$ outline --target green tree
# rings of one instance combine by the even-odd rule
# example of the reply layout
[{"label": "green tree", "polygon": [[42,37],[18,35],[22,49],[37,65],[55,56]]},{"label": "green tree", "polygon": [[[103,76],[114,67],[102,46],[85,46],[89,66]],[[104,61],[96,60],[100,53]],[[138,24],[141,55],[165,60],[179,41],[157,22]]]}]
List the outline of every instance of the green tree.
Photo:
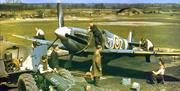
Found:
[{"label": "green tree", "polygon": [[44,18],[44,11],[42,10],[38,10],[37,13],[37,17],[40,18]]}]

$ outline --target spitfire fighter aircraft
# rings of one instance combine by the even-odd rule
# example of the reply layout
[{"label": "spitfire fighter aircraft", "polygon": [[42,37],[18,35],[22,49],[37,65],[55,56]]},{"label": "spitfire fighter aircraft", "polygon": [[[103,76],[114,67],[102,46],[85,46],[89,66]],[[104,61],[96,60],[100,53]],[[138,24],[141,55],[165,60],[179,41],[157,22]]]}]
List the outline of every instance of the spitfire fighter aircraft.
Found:
[{"label": "spitfire fighter aircraft", "polygon": [[[93,52],[92,48],[95,48],[94,43],[94,39],[91,33],[86,29],[72,27],[68,27],[64,26],[64,20],[63,13],[60,1],[57,3],[58,27],[54,32],[57,38],[52,42],[51,42],[47,40],[43,40],[29,37],[18,35],[12,35],[16,37],[25,39],[38,42],[43,45],[47,45],[50,47],[55,44],[58,44],[59,48],[69,51],[69,55],[71,55],[70,59],[71,61],[74,55],[79,56],[84,56],[93,55],[94,51]],[[129,57],[138,56],[145,56],[146,62],[150,62],[150,56],[154,55],[155,56],[180,56],[180,53],[178,52],[168,52],[154,51],[138,50],[134,50],[134,47],[140,45],[140,43],[132,41],[132,33],[130,32],[128,39],[125,39],[114,34],[106,30],[101,30],[103,38],[103,49],[101,52],[101,53],[104,57],[106,55],[110,56],[114,56],[117,58],[121,57],[122,56],[131,56]],[[60,43],[56,43],[56,42],[59,38],[61,41]]]}]

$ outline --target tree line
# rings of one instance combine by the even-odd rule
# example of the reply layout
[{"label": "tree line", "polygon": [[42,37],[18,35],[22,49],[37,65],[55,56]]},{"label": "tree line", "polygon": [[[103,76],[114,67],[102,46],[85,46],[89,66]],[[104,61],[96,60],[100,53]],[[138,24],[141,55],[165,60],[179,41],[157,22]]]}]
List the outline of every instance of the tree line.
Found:
[{"label": "tree line", "polygon": [[[164,9],[180,9],[180,4],[110,4],[102,3],[92,4],[94,3],[86,4],[83,3],[75,4],[64,3],[62,4],[63,8],[68,9],[84,9],[82,8],[88,9],[86,8],[91,9],[121,9],[127,7],[125,8],[130,7],[132,7],[142,9],[149,7],[160,7]],[[41,9],[56,9],[56,4],[54,3],[45,3],[35,4],[31,4],[15,3],[2,3],[4,4],[0,4],[0,10],[26,10]]]}]

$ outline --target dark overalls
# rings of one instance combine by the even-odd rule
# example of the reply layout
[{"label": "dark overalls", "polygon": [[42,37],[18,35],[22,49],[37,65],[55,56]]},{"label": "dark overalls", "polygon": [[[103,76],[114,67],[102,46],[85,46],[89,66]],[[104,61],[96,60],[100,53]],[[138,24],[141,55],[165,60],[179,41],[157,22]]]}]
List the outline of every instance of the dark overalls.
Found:
[{"label": "dark overalls", "polygon": [[95,40],[95,43],[96,49],[98,45],[102,46],[103,42],[102,40],[103,40],[101,31],[98,29],[96,25],[93,25],[91,28],[92,33],[93,31],[93,36]]}]

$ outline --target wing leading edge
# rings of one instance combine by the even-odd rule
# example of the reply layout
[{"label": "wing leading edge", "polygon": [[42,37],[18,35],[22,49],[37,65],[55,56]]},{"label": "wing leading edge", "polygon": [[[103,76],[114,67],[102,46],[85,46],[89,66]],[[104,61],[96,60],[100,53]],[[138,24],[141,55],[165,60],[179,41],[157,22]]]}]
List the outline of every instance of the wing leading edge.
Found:
[{"label": "wing leading edge", "polygon": [[[161,51],[144,51],[130,50],[125,50],[111,49],[103,49],[101,53],[104,54],[116,54],[121,56],[125,55],[123,56],[127,55],[131,56],[135,55],[133,56],[142,56],[149,55],[152,56],[150,55],[159,56],[180,56],[180,52],[170,52],[166,51],[168,52],[164,51],[163,52]],[[92,50],[84,50],[84,53],[93,54],[94,51]]]},{"label": "wing leading edge", "polygon": [[[130,50],[124,50],[110,49],[103,49],[101,53],[104,55],[105,54],[109,55],[107,54],[113,54],[119,56],[180,56],[180,52],[175,52],[161,51],[144,51]],[[84,53],[92,55],[94,51],[90,50],[84,50]]]},{"label": "wing leading edge", "polygon": [[110,53],[122,55],[124,54],[129,55],[133,55],[138,56],[139,55],[140,56],[147,55],[162,56],[180,56],[180,52],[170,52],[166,51],[168,52],[163,51],[165,52],[159,51],[144,51],[130,50],[122,50],[110,49],[112,50],[108,49],[106,49],[101,52],[103,53],[109,54]]},{"label": "wing leading edge", "polygon": [[[49,46],[54,42],[52,41],[44,40],[38,39],[31,37],[19,35],[13,34],[12,36],[23,39],[31,41],[34,41],[39,43],[43,45],[48,45]],[[66,49],[66,47],[60,42],[56,43],[54,43],[54,45],[58,45],[59,47],[59,48],[67,50]]]},{"label": "wing leading edge", "polygon": [[[180,52],[175,52],[161,51],[144,51],[130,50],[125,50],[111,49],[103,49],[101,53],[101,54],[106,56],[107,55],[116,56],[114,57],[129,56],[131,57],[136,56],[144,56],[146,61],[146,62],[150,62],[150,56],[180,56]],[[95,52],[92,50],[84,50],[84,54],[88,55],[87,54],[93,55],[92,54]]]}]

